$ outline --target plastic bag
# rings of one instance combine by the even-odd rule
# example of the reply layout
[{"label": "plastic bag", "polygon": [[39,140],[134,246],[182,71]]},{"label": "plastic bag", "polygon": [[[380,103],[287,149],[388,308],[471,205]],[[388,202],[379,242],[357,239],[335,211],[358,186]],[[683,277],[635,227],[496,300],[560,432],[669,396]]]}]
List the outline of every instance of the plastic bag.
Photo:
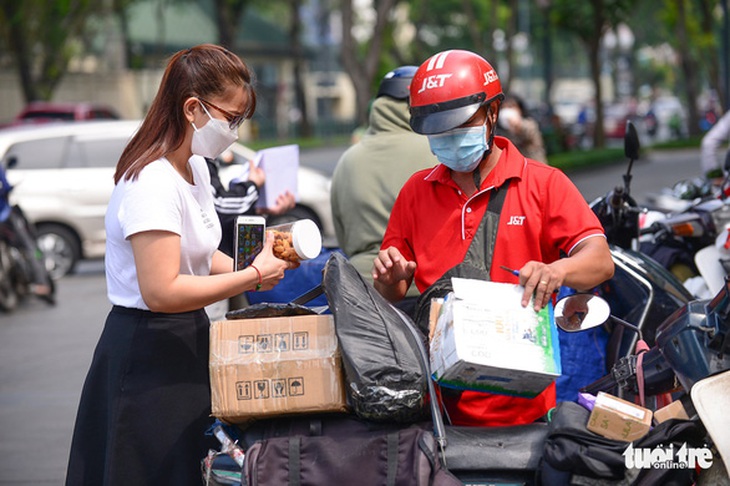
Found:
[{"label": "plastic bag", "polygon": [[[415,325],[387,301],[366,281],[345,257],[339,254],[333,254],[325,265],[323,284],[331,312],[334,316],[336,333],[340,345],[347,384],[349,400],[355,414],[364,419],[376,421],[414,422],[424,418],[429,375],[426,367],[420,358],[416,339],[422,336],[415,330]],[[409,324],[414,329],[406,329]]]}]

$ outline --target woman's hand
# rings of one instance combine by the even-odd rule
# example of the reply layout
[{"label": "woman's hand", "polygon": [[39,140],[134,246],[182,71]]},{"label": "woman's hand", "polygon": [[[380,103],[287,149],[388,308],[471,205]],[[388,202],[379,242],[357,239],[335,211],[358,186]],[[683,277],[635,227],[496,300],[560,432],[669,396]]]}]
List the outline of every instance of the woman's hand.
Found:
[{"label": "woman's hand", "polygon": [[[265,243],[261,252],[257,255],[252,264],[260,273],[261,280],[260,285],[262,286],[256,290],[270,290],[276,286],[284,276],[284,271],[295,267],[291,263],[280,259],[274,256],[273,249],[274,236],[273,232],[267,232]],[[254,288],[257,288],[255,283]]]}]

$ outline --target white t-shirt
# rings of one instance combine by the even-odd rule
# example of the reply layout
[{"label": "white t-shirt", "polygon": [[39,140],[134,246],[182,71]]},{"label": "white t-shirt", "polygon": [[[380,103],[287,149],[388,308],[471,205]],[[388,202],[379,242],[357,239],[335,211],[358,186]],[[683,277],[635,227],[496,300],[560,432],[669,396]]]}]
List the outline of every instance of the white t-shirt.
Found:
[{"label": "white t-shirt", "polygon": [[221,238],[221,228],[214,206],[209,172],[204,158],[193,155],[189,161],[194,180],[194,186],[186,182],[167,159],[163,158],[148,164],[140,173],[136,180],[121,180],[114,188],[105,216],[106,238],[105,266],[108,298],[115,305],[148,310],[140,291],[131,243],[128,238],[132,235],[143,231],[160,230],[172,232],[181,236],[180,274],[193,275],[210,275],[212,257],[218,246]]}]

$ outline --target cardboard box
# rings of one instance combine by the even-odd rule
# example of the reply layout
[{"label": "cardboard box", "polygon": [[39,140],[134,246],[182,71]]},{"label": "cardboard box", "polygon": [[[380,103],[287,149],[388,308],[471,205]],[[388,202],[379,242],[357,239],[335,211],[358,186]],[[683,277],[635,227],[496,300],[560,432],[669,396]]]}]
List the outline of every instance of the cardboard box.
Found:
[{"label": "cardboard box", "polygon": [[639,439],[648,433],[651,427],[652,417],[652,411],[604,392],[599,392],[597,397],[587,425],[587,429],[609,439],[630,442]]},{"label": "cardboard box", "polygon": [[557,330],[554,323],[551,305],[536,313],[531,306],[522,307],[521,300],[524,289],[517,285],[468,279],[452,278],[454,292],[445,297],[430,343],[431,373],[442,386],[533,398],[560,376],[561,371],[559,345]]},{"label": "cardboard box", "polygon": [[683,404],[680,400],[675,400],[669,404],[653,412],[654,423],[659,424],[671,419],[678,419],[689,420],[689,417]]},{"label": "cardboard box", "polygon": [[346,407],[345,389],[340,355],[331,315],[301,316],[217,321],[210,324],[210,367],[212,415],[228,422],[241,423],[251,419],[298,413],[344,411]]}]

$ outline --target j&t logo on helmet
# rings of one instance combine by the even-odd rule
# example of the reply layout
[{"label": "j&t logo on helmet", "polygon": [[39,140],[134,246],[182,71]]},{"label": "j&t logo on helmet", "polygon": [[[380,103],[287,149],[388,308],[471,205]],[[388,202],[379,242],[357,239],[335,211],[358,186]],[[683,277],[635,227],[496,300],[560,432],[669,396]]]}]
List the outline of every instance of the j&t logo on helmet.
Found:
[{"label": "j&t logo on helmet", "polygon": [[484,73],[485,82],[484,83],[485,86],[491,83],[499,80],[498,76],[495,70],[493,69],[489,71]]},{"label": "j&t logo on helmet", "polygon": [[439,75],[434,75],[427,77],[423,80],[422,86],[418,92],[418,94],[428,89],[431,89],[443,87],[445,80],[451,77],[453,74],[441,74]]}]

